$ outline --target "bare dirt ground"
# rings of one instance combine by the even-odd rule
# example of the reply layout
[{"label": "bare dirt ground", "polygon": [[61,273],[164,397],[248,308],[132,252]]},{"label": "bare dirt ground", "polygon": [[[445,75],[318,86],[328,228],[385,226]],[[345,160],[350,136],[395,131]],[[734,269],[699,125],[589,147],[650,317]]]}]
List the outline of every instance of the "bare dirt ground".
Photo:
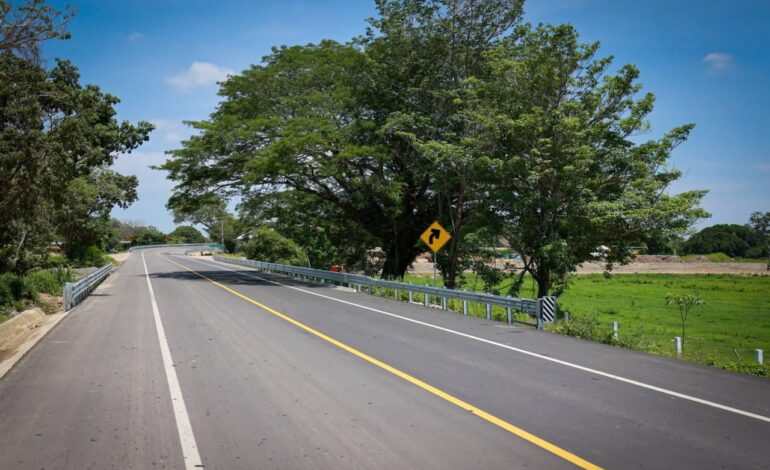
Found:
[{"label": "bare dirt ground", "polygon": [[[658,273],[681,274],[723,274],[746,275],[770,275],[763,263],[726,263],[698,262],[652,262],[644,263],[634,262],[624,266],[613,266],[612,273]],[[602,263],[591,262],[582,264],[578,269],[577,274],[591,274],[604,272],[606,266]]]},{"label": "bare dirt ground", "polygon": [[[623,266],[615,265],[612,272],[618,274],[653,273],[684,274],[722,274],[745,275],[770,275],[764,263],[739,263],[735,262],[721,263],[710,262],[706,260],[692,261],[683,261],[677,256],[640,256],[633,262]],[[605,269],[605,264],[601,262],[587,262],[578,267],[577,274],[596,274],[603,273]],[[433,274],[433,264],[419,256],[409,273],[418,274]],[[498,268],[503,266],[502,262],[498,262]]]},{"label": "bare dirt ground", "polygon": [[52,315],[47,315],[39,308],[32,308],[25,311],[0,325],[0,378],[40,339],[63,318],[66,314],[62,312]]}]

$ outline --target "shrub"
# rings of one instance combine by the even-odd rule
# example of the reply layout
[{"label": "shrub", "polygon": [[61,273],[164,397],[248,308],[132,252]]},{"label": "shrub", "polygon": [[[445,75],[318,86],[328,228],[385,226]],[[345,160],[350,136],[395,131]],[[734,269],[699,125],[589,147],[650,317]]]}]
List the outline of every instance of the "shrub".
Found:
[{"label": "shrub", "polygon": [[53,268],[64,267],[69,266],[69,261],[64,255],[56,253],[49,253],[45,261],[45,266]]},{"label": "shrub", "polygon": [[95,266],[99,267],[111,263],[112,259],[105,255],[105,254],[97,245],[92,245],[85,247],[79,247],[71,250],[71,256],[75,265],[79,267],[91,267]]},{"label": "shrub", "polygon": [[45,293],[51,295],[60,295],[65,283],[71,279],[71,273],[68,268],[52,270],[34,270],[28,273],[25,277],[25,283],[27,288],[31,294]]},{"label": "shrub", "polygon": [[9,303],[22,297],[26,293],[26,288],[24,278],[12,273],[6,273],[1,275],[0,276],[0,303]]},{"label": "shrub", "polygon": [[26,287],[23,278],[11,273],[7,273],[0,275],[0,315],[8,315],[11,311],[20,309],[21,306],[19,301],[26,293]]},{"label": "shrub", "polygon": [[250,233],[251,239],[241,245],[240,249],[248,259],[285,264],[303,266],[307,266],[307,254],[292,240],[283,236],[274,230],[266,228],[257,228]]}]

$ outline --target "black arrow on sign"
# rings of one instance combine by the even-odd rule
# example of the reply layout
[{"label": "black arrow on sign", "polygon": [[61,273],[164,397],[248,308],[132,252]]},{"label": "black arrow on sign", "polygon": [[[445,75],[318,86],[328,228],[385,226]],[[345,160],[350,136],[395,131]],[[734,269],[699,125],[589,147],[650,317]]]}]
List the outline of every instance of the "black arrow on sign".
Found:
[{"label": "black arrow on sign", "polygon": [[429,237],[429,245],[432,245],[434,241],[434,238],[439,238],[441,237],[441,233],[440,230],[436,229],[432,229],[430,234]]}]

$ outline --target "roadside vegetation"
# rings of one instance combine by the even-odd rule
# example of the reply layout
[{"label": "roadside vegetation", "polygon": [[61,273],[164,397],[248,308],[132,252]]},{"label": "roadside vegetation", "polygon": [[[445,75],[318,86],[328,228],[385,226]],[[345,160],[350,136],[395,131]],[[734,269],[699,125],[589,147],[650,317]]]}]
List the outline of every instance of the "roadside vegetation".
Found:
[{"label": "roadside vegetation", "polygon": [[109,222],[109,229],[92,244],[64,251],[57,245],[49,246],[48,250],[52,251],[37,255],[30,268],[21,272],[10,271],[0,274],[0,323],[29,307],[38,306],[47,314],[55,313],[60,306],[62,291],[65,283],[77,280],[88,268],[99,267],[116,262],[109,254],[125,250],[126,246],[135,245],[178,243],[202,243],[208,239],[198,230],[190,226],[180,226],[167,235],[152,226],[145,226],[136,222],[123,222],[113,218]]},{"label": "roadside vegetation", "polygon": [[[746,225],[722,225],[692,234],[693,225],[710,215],[699,206],[707,190],[694,190],[676,194],[669,189],[683,175],[669,162],[673,152],[687,140],[695,124],[688,123],[655,132],[659,139],[639,140],[650,131],[655,98],[639,82],[640,71],[632,64],[616,64],[602,53],[599,42],[585,43],[571,24],[528,24],[523,21],[524,2],[517,0],[376,0],[377,12],[361,35],[345,43],[328,40],[302,46],[280,46],[219,85],[220,102],[207,120],[188,123],[194,132],[160,167],[176,185],[167,205],[177,221],[204,225],[210,234],[222,231],[246,257],[328,269],[332,265],[385,278],[432,282],[407,275],[410,265],[427,250],[418,237],[436,219],[453,237],[435,257],[442,285],[516,296],[558,296],[564,308],[574,308],[574,317],[562,332],[650,351],[667,351],[673,313],[665,305],[669,287],[678,296],[696,295],[701,282],[667,286],[680,281],[634,278],[645,297],[634,300],[640,307],[617,307],[632,319],[619,337],[607,340],[603,325],[612,314],[590,291],[590,280],[570,276],[586,260],[605,263],[607,274],[639,253],[740,258],[770,257],[770,213],[755,212]],[[691,312],[692,344],[718,344],[715,355],[755,343],[726,341],[746,334],[744,325],[719,320],[715,310],[730,307],[706,296],[706,303]],[[517,261],[516,269],[501,269],[492,263],[501,244]],[[701,315],[720,326],[711,335],[696,326]],[[616,278],[609,278],[600,288],[623,291]],[[740,304],[755,311],[751,318],[760,321],[762,304]],[[725,298],[741,303],[748,299],[737,290]],[[236,199],[238,215],[229,214],[225,208]],[[643,325],[647,330],[625,336]]]},{"label": "roadside vegetation", "polygon": [[[651,274],[619,274],[608,277],[600,274],[570,276],[567,290],[558,300],[559,320],[547,328],[552,332],[670,357],[676,357],[673,337],[681,335],[681,320],[677,308],[666,304],[666,297],[672,293],[690,293],[702,299],[703,304],[692,310],[687,321],[687,338],[681,358],[689,361],[762,376],[770,376],[770,367],[758,365],[754,357],[754,349],[770,350],[770,276]],[[469,273],[464,286],[467,290],[483,291],[483,281]],[[532,279],[526,279],[521,292],[523,298],[537,298]],[[427,275],[408,275],[404,280],[417,284],[432,285],[432,278]],[[481,317],[486,313],[481,306],[473,306],[468,313]],[[503,309],[495,309],[493,313],[498,322],[506,319]],[[613,321],[618,321],[619,328],[617,338],[613,333]],[[461,306],[450,303],[450,309],[460,312]],[[492,290],[506,290],[502,282]],[[525,316],[518,315],[519,320],[532,321]],[[566,311],[570,320],[564,320]]]},{"label": "roadside vegetation", "polygon": [[110,168],[117,158],[131,158],[130,153],[148,140],[153,126],[144,120],[134,123],[118,120],[117,113],[118,97],[103,91],[96,85],[82,83],[77,66],[66,59],[49,60],[41,55],[42,42],[69,39],[68,25],[77,12],[74,6],[54,7],[44,0],[26,0],[10,2],[0,0],[0,150],[0,257],[0,321],[30,305],[39,305],[50,313],[56,303],[47,297],[60,296],[63,283],[71,279],[75,269],[99,266],[112,262],[106,253],[118,251],[131,244],[201,241],[205,238],[194,227],[180,227],[170,234],[136,223],[119,221],[110,217],[113,207],[126,208],[136,201],[138,181],[134,175],[121,175]]}]

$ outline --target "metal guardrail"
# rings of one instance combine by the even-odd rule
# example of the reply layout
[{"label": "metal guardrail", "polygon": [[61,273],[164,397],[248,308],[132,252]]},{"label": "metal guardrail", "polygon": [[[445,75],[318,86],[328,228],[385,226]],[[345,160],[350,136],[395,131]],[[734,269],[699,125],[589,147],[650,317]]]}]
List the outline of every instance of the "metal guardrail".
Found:
[{"label": "metal guardrail", "polygon": [[97,286],[112,272],[113,264],[108,264],[91,273],[74,283],[70,282],[66,283],[63,289],[63,308],[66,312],[83,301],[93,289]]},{"label": "metal guardrail", "polygon": [[209,248],[210,243],[191,243],[189,244],[166,244],[144,245],[138,245],[127,248],[129,252],[141,249],[159,248],[172,247],[176,247],[205,248]]},{"label": "metal guardrail", "polygon": [[[508,324],[519,323],[530,325],[541,329],[546,321],[543,314],[545,304],[544,299],[533,300],[501,296],[483,293],[434,287],[401,282],[378,279],[362,275],[329,271],[250,260],[214,256],[213,259],[220,262],[253,268],[268,272],[295,277],[310,281],[343,285],[353,288],[359,293],[365,286],[370,294],[373,288],[388,289],[394,291],[394,298],[400,299],[399,292],[406,292],[410,302],[414,302],[414,293],[423,294],[423,305],[430,306],[432,297],[440,299],[442,309],[447,310],[447,299],[462,301],[463,314],[467,315],[469,304],[474,303],[484,305],[487,320],[492,318],[492,306],[505,307]],[[535,319],[536,323],[525,322],[514,319],[511,313],[515,311],[522,312]]]}]

